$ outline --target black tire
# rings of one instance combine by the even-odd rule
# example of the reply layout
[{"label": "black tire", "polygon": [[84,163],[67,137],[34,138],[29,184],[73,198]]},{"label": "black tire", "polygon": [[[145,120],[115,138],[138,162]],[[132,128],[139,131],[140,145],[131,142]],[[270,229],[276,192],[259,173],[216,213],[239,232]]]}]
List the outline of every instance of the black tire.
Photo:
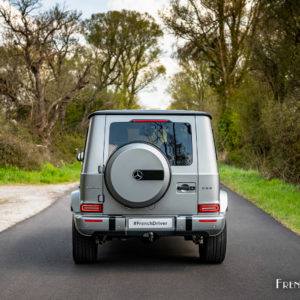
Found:
[{"label": "black tire", "polygon": [[199,249],[200,261],[204,263],[217,264],[218,264],[222,263],[225,258],[226,253],[227,235],[227,231],[226,222],[223,230],[219,235],[215,236],[209,236],[204,238],[204,243],[199,245]]},{"label": "black tire", "polygon": [[72,220],[72,233],[73,255],[73,259],[76,264],[92,263],[96,262],[97,258],[97,245],[93,237],[89,237],[82,235],[78,232],[74,223],[74,220]]}]

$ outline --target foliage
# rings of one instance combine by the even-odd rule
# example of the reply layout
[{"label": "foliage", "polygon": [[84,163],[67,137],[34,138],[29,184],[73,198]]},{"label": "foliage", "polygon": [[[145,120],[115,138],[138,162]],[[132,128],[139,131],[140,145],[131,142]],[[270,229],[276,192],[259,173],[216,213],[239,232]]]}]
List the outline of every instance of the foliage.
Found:
[{"label": "foliage", "polygon": [[[76,153],[83,148],[88,116],[93,110],[106,109],[139,108],[137,93],[145,88],[166,71],[160,63],[159,56],[161,52],[158,42],[163,33],[159,26],[150,15],[126,10],[95,14],[82,23],[77,11],[68,11],[57,5],[47,10],[41,10],[41,0],[17,0],[8,5],[0,4],[0,19],[3,25],[3,38],[0,47],[0,111],[3,127],[0,133],[0,166],[14,165],[27,170],[42,168],[44,162],[48,161],[57,167],[74,161]],[[84,36],[88,44],[83,45],[79,43]]]},{"label": "foliage", "polygon": [[5,167],[11,165],[15,166],[19,166],[20,168],[29,170],[40,169],[43,163],[43,161],[49,159],[48,153],[43,146],[35,142],[30,132],[21,126],[20,127],[16,121],[5,122],[1,119],[0,126],[0,158],[1,156],[0,165],[1,167]]},{"label": "foliage", "polygon": [[[59,119],[64,117],[66,106],[76,94],[80,90],[88,84],[87,77],[91,64],[84,62],[82,50],[77,44],[76,33],[78,33],[78,22],[80,15],[75,11],[65,11],[57,5],[50,10],[33,15],[40,5],[40,0],[19,0],[13,2],[19,13],[17,20],[14,12],[3,3],[0,7],[0,16],[5,26],[3,50],[4,55],[0,61],[0,95],[8,111],[15,109],[15,117],[20,121],[20,112],[23,119],[30,120],[26,125],[31,125],[33,133],[40,137],[48,145],[52,131]],[[12,69],[14,74],[10,76]]]},{"label": "foliage", "polygon": [[226,112],[218,123],[217,138],[217,145],[219,150],[227,151],[226,157],[224,158],[227,163],[242,167],[259,169],[265,177],[270,178],[274,177],[281,178],[290,182],[299,183],[300,165],[299,155],[300,151],[300,125],[299,121],[300,111],[300,102],[295,100],[287,100],[283,103],[276,101],[272,96],[272,92],[263,85],[255,80],[251,79],[240,89],[233,100],[232,110]]},{"label": "foliage", "polygon": [[77,156],[78,152],[83,151],[85,139],[85,137],[78,134],[73,134],[75,133],[69,134],[65,133],[57,132],[54,138],[56,142],[50,146],[51,156],[51,162],[56,166],[61,166],[70,163],[74,162]]},{"label": "foliage", "polygon": [[[76,152],[82,149],[89,112],[101,109],[139,108],[137,94],[166,72],[159,59],[161,52],[159,41],[163,33],[160,27],[149,14],[126,10],[95,14],[82,22],[77,11],[66,11],[57,5],[46,11],[39,11],[41,0],[16,0],[11,3],[20,11],[17,15],[11,8],[0,5],[0,17],[4,29],[3,42],[0,47],[0,166],[14,165],[24,169],[41,169],[46,161],[58,167],[74,161]],[[173,100],[170,107],[174,109],[191,109],[207,111],[214,116],[213,123],[219,155],[226,162],[240,167],[258,169],[267,178],[278,177],[290,182],[299,183],[300,165],[300,124],[300,6],[297,0],[249,0],[170,0],[170,6],[160,14],[166,27],[178,40],[175,56],[179,62],[181,71],[172,76],[168,90]],[[82,34],[89,45],[80,45]]]},{"label": "foliage", "polygon": [[267,0],[262,0],[262,12],[258,24],[258,32],[251,41],[250,48],[252,51],[252,61],[251,59],[252,68],[257,71],[256,75],[268,84],[275,100],[280,102],[284,102],[288,99],[296,97],[299,100],[300,91],[299,89],[300,83],[300,6],[298,0],[275,0],[271,2]]},{"label": "foliage", "polygon": [[79,181],[79,177],[81,168],[81,164],[77,162],[70,165],[67,165],[60,168],[55,168],[51,163],[45,163],[41,171],[26,171],[22,170],[17,167],[13,166],[8,166],[5,168],[0,168],[0,184],[10,184],[14,183],[21,184],[52,184],[74,182]]},{"label": "foliage", "polygon": [[4,167],[15,166],[24,170],[41,170],[46,160],[58,168],[66,164],[69,164],[75,161],[76,154],[82,150],[84,146],[84,138],[77,134],[65,132],[59,130],[55,131],[53,138],[56,141],[50,145],[43,145],[36,140],[30,131],[14,120],[8,122],[0,119],[0,167]]},{"label": "foliage", "polygon": [[277,179],[267,180],[262,177],[257,171],[251,170],[247,171],[220,163],[219,166],[220,176],[220,180],[225,184],[254,203],[282,223],[296,232],[300,234],[300,195],[299,186],[293,185]]},{"label": "foliage", "polygon": [[247,68],[248,56],[246,50],[247,40],[252,38],[255,32],[259,11],[259,4],[254,1],[247,9],[247,1],[243,0],[229,1],[231,0],[189,0],[185,1],[179,0],[171,0],[171,8],[161,15],[166,26],[176,37],[185,40],[184,46],[178,46],[178,52],[181,57],[200,60],[201,59],[206,62],[210,72],[208,82],[216,91],[219,96],[222,111],[226,110],[228,100],[240,83]]},{"label": "foliage", "polygon": [[221,149],[225,149],[230,152],[232,152],[232,151],[240,146],[240,129],[238,125],[238,120],[239,116],[238,113],[232,110],[227,109],[222,116],[218,123],[218,133],[220,134],[220,138],[218,140],[218,148]]},{"label": "foliage", "polygon": [[180,59],[180,64],[182,71],[179,72],[173,75],[170,81],[170,84],[167,90],[172,97],[173,101],[172,100],[171,108],[176,109],[177,107],[181,109],[192,110],[206,110],[207,106],[207,103],[213,100],[211,96],[212,92],[210,88],[207,83],[207,79],[208,73],[207,66],[204,62],[200,61],[184,59]]},{"label": "foliage", "polygon": [[266,156],[266,161],[265,172],[268,176],[282,178],[291,182],[298,183],[300,182],[300,124],[299,120],[300,112],[300,101],[281,103],[279,103],[274,100],[266,103],[262,111],[262,130],[264,133],[266,141],[268,141],[269,147]]},{"label": "foliage", "polygon": [[[166,25],[176,37],[184,39],[177,45],[177,56],[181,65],[181,71],[173,76],[173,81],[168,90],[173,100],[171,106],[180,109],[187,109],[203,107],[200,103],[206,103],[206,108],[218,106],[214,111],[214,126],[219,157],[228,163],[241,167],[258,169],[268,178],[277,177],[296,183],[300,183],[300,147],[300,129],[299,125],[300,113],[300,6],[297,0],[253,1],[240,1],[188,0],[185,6],[181,0],[172,0],[170,11],[162,16]],[[205,101],[199,99],[199,86],[204,92]],[[195,84],[197,78],[202,78],[201,84]],[[220,102],[215,102],[216,97]],[[204,65],[205,69],[200,68]]]},{"label": "foliage", "polygon": [[114,91],[116,103],[113,105],[125,109],[129,109],[138,108],[137,100],[137,93],[146,87],[161,75],[165,73],[165,69],[160,63],[158,57],[161,52],[157,39],[163,35],[163,33],[159,26],[150,15],[146,13],[142,14],[135,11],[121,10],[123,11],[110,11],[106,13],[93,14],[90,19],[84,20],[83,25],[86,39],[92,47],[92,57],[95,62],[92,72],[91,77],[93,88],[93,94],[86,106],[82,126],[86,123],[87,116],[95,105],[99,93],[106,91],[108,96],[111,96],[108,90]]}]

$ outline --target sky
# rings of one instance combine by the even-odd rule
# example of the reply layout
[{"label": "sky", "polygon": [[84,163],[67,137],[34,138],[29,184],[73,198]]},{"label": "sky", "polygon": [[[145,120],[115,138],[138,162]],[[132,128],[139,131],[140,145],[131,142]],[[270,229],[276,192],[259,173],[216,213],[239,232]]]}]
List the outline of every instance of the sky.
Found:
[{"label": "sky", "polygon": [[[74,9],[82,12],[82,19],[90,17],[90,15],[94,13],[105,12],[109,10],[123,10],[121,9],[135,10],[141,12],[147,12],[153,16],[160,25],[163,25],[158,15],[158,10],[161,10],[169,4],[169,0],[83,0],[67,0],[63,1],[51,0],[42,0],[45,9],[53,6],[57,3],[64,5],[66,9]],[[163,53],[160,58],[161,62],[165,67],[167,72],[165,77],[159,78],[149,87],[139,93],[139,104],[146,109],[164,109],[168,107],[171,100],[170,95],[167,94],[166,89],[168,87],[170,76],[179,71],[179,67],[175,59],[171,58],[171,55],[173,51],[173,46],[175,42],[175,38],[165,32],[164,37],[159,40],[160,45],[163,51]]]}]

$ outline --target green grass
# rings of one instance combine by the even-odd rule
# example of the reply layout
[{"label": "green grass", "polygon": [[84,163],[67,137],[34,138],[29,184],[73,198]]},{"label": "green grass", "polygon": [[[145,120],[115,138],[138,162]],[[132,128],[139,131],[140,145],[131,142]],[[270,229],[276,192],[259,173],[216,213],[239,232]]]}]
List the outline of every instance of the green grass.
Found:
[{"label": "green grass", "polygon": [[55,167],[49,163],[46,163],[41,171],[25,171],[13,166],[10,167],[0,168],[0,184],[49,184],[66,183],[79,181],[80,172],[81,168],[81,164],[77,162],[73,164],[67,165],[60,168]]},{"label": "green grass", "polygon": [[299,186],[293,185],[277,179],[268,180],[262,177],[259,172],[251,170],[247,171],[220,163],[219,162],[220,181],[236,192],[243,196],[268,213],[283,224],[299,234],[300,234],[300,195]]}]

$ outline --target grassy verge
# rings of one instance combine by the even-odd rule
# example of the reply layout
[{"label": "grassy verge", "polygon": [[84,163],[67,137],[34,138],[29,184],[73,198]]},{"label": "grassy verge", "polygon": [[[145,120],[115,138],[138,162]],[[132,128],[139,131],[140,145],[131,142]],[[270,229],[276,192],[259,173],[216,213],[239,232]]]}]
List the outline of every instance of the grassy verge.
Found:
[{"label": "grassy verge", "polygon": [[296,186],[277,179],[267,180],[262,177],[257,171],[250,170],[248,171],[240,169],[220,163],[219,165],[220,177],[221,182],[236,192],[240,194],[274,217],[283,224],[299,234],[300,234],[300,196],[299,187]]},{"label": "grassy verge", "polygon": [[48,184],[67,183],[79,181],[81,167],[81,163],[76,163],[58,168],[55,167],[49,163],[46,163],[41,171],[27,171],[21,170],[16,167],[12,167],[0,168],[0,184]]}]

